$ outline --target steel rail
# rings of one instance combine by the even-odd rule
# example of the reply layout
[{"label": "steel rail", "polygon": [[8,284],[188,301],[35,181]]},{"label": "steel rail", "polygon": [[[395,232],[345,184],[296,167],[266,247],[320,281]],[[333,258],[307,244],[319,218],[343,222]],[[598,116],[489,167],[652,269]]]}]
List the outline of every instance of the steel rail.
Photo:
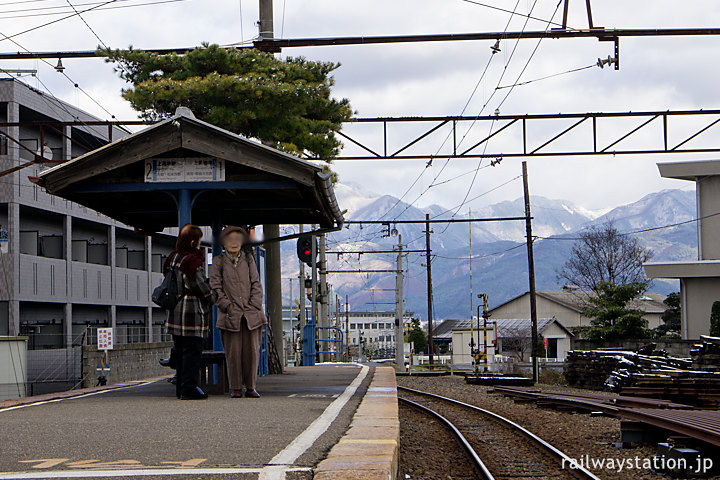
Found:
[{"label": "steel rail", "polygon": [[492,474],[465,437],[454,424],[437,412],[429,408],[407,399],[398,397],[398,400],[408,404],[434,417],[451,430],[458,441],[459,441],[470,458],[474,466],[484,480],[496,480]]},{"label": "steel rail", "polygon": [[569,468],[567,472],[579,479],[586,480],[601,480],[585,468],[574,461],[563,452],[518,424],[496,413],[457,400],[431,393],[417,390],[406,387],[398,386],[398,391],[405,391],[419,395],[430,397],[469,409],[490,417],[510,427],[541,447],[562,464],[564,462],[569,465],[577,466],[577,468]]}]

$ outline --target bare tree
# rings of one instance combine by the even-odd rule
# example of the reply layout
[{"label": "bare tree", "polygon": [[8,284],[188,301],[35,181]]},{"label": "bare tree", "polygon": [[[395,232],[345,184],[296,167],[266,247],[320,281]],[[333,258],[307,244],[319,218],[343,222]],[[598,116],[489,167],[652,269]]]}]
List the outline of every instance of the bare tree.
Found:
[{"label": "bare tree", "polygon": [[589,227],[580,234],[580,239],[573,245],[570,257],[558,274],[560,279],[583,290],[598,293],[598,285],[604,282],[613,286],[628,284],[642,284],[647,288],[649,282],[641,265],[650,260],[653,255],[652,250],[642,246],[637,238],[629,235],[621,234],[611,221],[602,225]]},{"label": "bare tree", "polygon": [[529,326],[521,326],[510,328],[507,327],[503,328],[500,338],[501,342],[502,354],[507,355],[512,354],[518,362],[524,362],[526,359],[526,355],[530,354],[532,350],[532,340],[530,327]]}]

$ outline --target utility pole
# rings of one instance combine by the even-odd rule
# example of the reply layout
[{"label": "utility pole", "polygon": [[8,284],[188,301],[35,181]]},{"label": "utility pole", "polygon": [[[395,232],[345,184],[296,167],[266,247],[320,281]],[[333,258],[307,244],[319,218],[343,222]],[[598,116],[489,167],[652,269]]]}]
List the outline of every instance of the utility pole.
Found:
[{"label": "utility pole", "polygon": [[[316,261],[317,253],[317,238],[314,234],[311,238],[312,242],[312,252],[311,250],[312,259],[311,270],[312,268],[311,279],[311,298],[310,302],[311,308],[311,323],[313,332],[311,336],[313,357],[312,360],[312,365],[315,365],[315,358],[317,357],[316,350],[317,350],[316,346],[317,342],[315,341],[317,329],[316,329],[318,320],[316,304],[317,296],[317,259]],[[315,229],[313,224],[313,230]]]},{"label": "utility pole", "polygon": [[[285,364],[283,352],[284,335],[283,331],[282,308],[281,263],[281,251],[280,242],[273,242],[266,245],[266,258],[267,306],[272,330],[275,349],[280,358],[281,366]],[[274,39],[273,24],[272,0],[260,0],[260,39]],[[278,224],[263,225],[264,238],[276,238],[280,236],[280,229]]]},{"label": "utility pole", "polygon": [[402,267],[403,251],[402,236],[398,234],[398,243],[396,283],[395,314],[395,330],[396,346],[395,350],[396,370],[400,372],[404,371],[404,326],[403,289],[404,277]]},{"label": "utility pole", "polygon": [[[290,323],[290,346],[289,353],[292,357],[295,367],[296,365],[296,352],[295,329],[295,321],[293,311],[293,279],[292,277],[288,279],[289,281],[289,305],[288,312]],[[300,294],[302,294],[302,288],[300,288]],[[288,363],[290,360],[290,356],[288,356]]]},{"label": "utility pole", "polygon": [[526,233],[529,281],[530,309],[532,336],[532,360],[533,380],[536,384],[539,378],[538,361],[538,335],[537,314],[536,295],[535,278],[532,229],[530,198],[528,182],[527,163],[523,160],[522,168],[526,222]]},{"label": "utility pole", "polygon": [[[300,332],[303,332],[304,327],[306,323],[305,298],[306,298],[305,291],[305,266],[304,262],[300,260],[299,263],[299,281],[300,289],[299,304],[300,326]],[[299,232],[303,233],[304,229],[304,225],[300,224],[299,227]]]},{"label": "utility pole", "polygon": [[261,40],[274,39],[273,3],[273,0],[259,0],[259,20],[258,24],[259,28],[259,36]]},{"label": "utility pole", "polygon": [[[319,284],[318,286],[320,318],[318,327],[329,327],[328,316],[328,296],[327,279],[326,248],[326,237],[323,233],[320,237],[319,247],[320,249],[320,261],[318,266],[319,270]],[[318,337],[321,339],[328,339],[329,337],[327,328],[321,328]],[[322,349],[329,352],[330,348],[329,342],[320,342]],[[329,354],[320,354],[320,361],[323,362],[329,360]]]},{"label": "utility pole", "polygon": [[345,331],[346,357],[346,361],[349,362],[351,361],[350,355],[349,320],[349,297],[350,296],[346,295],[345,310]]},{"label": "utility pole", "polygon": [[426,214],[425,224],[426,248],[427,289],[427,300],[428,322],[428,343],[429,361],[430,365],[434,365],[434,353],[433,330],[433,293],[432,282],[431,259],[431,250],[430,235],[432,232],[430,228],[430,218],[429,214]]}]

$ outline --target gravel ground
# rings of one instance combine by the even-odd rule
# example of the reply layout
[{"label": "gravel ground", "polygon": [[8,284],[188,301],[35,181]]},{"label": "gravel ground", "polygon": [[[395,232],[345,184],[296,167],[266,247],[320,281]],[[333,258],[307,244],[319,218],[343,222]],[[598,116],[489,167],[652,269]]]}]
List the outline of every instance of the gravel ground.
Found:
[{"label": "gravel ground", "polygon": [[[620,420],[613,418],[569,413],[539,408],[532,404],[517,404],[510,399],[498,394],[490,394],[491,387],[467,385],[462,377],[397,377],[399,385],[443,395],[490,410],[518,423],[564,452],[571,458],[583,458],[588,454],[591,458],[633,461],[637,458],[643,459],[652,458],[656,453],[654,448],[647,446],[624,449],[617,448],[613,444],[620,441]],[[656,480],[662,477],[650,471],[641,469],[628,469],[622,470],[603,468],[588,468],[602,480],[651,479]]]},{"label": "gravel ground", "polygon": [[401,428],[400,445],[399,479],[424,480],[449,480],[472,479],[477,478],[473,466],[467,458],[461,447],[447,428],[434,418],[421,412],[410,406],[400,403],[400,424]]}]

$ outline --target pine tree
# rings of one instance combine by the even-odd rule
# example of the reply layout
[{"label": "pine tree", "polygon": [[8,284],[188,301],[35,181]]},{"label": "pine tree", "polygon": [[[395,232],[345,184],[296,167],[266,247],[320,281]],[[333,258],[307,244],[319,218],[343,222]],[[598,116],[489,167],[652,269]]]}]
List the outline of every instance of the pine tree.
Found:
[{"label": "pine tree", "polygon": [[338,63],[309,61],[301,57],[280,59],[270,54],[254,49],[226,49],[216,45],[204,45],[183,55],[171,54],[163,55],[130,49],[124,50],[98,49],[97,54],[116,64],[116,73],[132,86],[121,94],[144,119],[155,120],[172,116],[178,106],[189,107],[197,118],[235,133],[258,139],[264,143],[298,156],[330,161],[337,156],[342,146],[336,134],[353,115],[348,99],[337,100],[330,96],[334,81],[331,73],[339,67]]}]

